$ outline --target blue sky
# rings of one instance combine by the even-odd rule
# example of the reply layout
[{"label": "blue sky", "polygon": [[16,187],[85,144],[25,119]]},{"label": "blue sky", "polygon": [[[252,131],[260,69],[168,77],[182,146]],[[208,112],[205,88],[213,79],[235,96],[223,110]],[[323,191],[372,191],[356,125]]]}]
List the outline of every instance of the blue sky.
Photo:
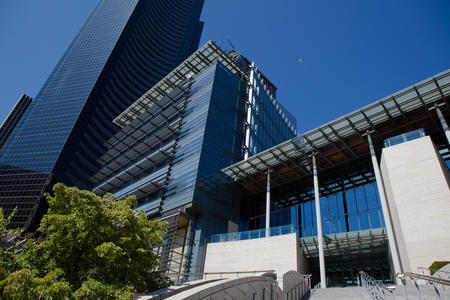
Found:
[{"label": "blue sky", "polygon": [[[202,19],[205,23],[201,44],[211,39],[226,49],[230,48],[226,38],[230,38],[235,47],[254,62],[278,87],[278,99],[297,119],[299,132],[306,131],[440,72],[450,68],[450,0],[340,0],[244,0],[205,0]],[[0,87],[1,91],[0,120],[4,119],[22,92],[34,97],[97,2],[93,0],[64,1],[58,0],[0,1]]]}]

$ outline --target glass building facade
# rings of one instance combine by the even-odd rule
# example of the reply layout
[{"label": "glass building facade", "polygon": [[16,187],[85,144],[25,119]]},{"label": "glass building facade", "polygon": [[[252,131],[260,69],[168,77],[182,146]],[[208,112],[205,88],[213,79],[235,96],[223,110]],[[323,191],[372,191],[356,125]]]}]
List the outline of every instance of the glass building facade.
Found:
[{"label": "glass building facade", "polygon": [[[114,136],[107,143],[108,151],[101,159],[103,166],[93,179],[97,184],[94,191],[100,194],[112,191],[118,199],[132,194],[137,196],[139,204],[138,209],[142,209],[150,217],[168,221],[170,229],[160,249],[162,264],[160,269],[170,273],[202,271],[205,247],[212,234],[226,232],[231,227],[238,228],[240,205],[240,192],[231,179],[223,173],[222,169],[243,159],[245,151],[246,114],[249,107],[249,72],[231,56],[220,49],[212,42],[208,42],[175,69],[131,106],[116,120],[133,111],[139,112]],[[273,97],[261,88],[251,107],[259,114],[254,114],[261,122],[253,136],[264,142],[255,151],[272,146],[283,138],[280,131],[287,137],[294,137],[294,131],[277,107]],[[155,92],[160,98],[151,98]],[[264,111],[272,111],[271,116]]]},{"label": "glass building facade", "polygon": [[[321,205],[322,228],[323,234],[328,234],[381,228],[385,226],[375,181],[364,185],[329,195],[320,199]],[[313,200],[299,205],[299,234],[304,237],[309,236],[317,236],[317,231],[315,206]]]},{"label": "glass building facade", "polygon": [[248,117],[247,121],[248,131],[246,138],[246,146],[250,156],[280,143],[295,136],[296,132],[296,121],[294,117],[286,111],[286,109],[277,102],[275,98],[275,90],[261,72],[256,68],[252,66],[250,72],[251,87],[252,91],[249,95],[248,112]]},{"label": "glass building facade", "polygon": [[32,98],[24,94],[22,94],[14,107],[0,127],[0,150],[4,144],[12,133],[19,122],[30,105],[33,100]]},{"label": "glass building facade", "polygon": [[[320,193],[327,195],[320,198],[320,202],[322,222],[322,230],[323,234],[333,234],[371,229],[383,228],[385,225],[375,181],[373,181],[356,187],[352,187],[341,191],[328,194],[324,191]],[[291,224],[296,227],[299,237],[317,236],[316,215],[316,210],[314,200],[308,200],[291,207],[284,208],[272,203],[271,214],[271,227],[283,226]],[[243,231],[261,229],[265,227],[265,202],[256,199],[244,201],[239,226],[239,231]],[[311,185],[310,195],[314,193]]]},{"label": "glass building facade", "polygon": [[8,214],[16,205],[19,209],[11,225],[31,227],[45,210],[45,202],[40,198],[52,183],[57,181],[87,189],[94,187],[90,179],[99,169],[100,165],[96,160],[107,151],[103,143],[118,131],[119,127],[111,122],[115,117],[193,52],[197,49],[203,25],[199,20],[204,0],[101,0],[79,32],[57,65],[13,132],[0,151],[0,205]]}]

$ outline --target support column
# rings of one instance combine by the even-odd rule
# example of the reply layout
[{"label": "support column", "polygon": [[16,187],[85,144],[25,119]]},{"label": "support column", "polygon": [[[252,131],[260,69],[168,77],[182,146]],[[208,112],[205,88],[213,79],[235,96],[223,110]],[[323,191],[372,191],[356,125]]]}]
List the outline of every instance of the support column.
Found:
[{"label": "support column", "polygon": [[435,106],[436,112],[442,127],[445,133],[447,140],[448,144],[450,144],[450,130],[448,125],[445,119],[443,114],[438,105],[435,104]]},{"label": "support column", "polygon": [[326,288],[326,281],[325,264],[323,244],[322,224],[321,221],[320,198],[318,180],[316,160],[315,154],[312,155],[313,169],[313,177],[314,187],[315,201],[316,215],[317,233],[319,252],[319,264],[320,272],[321,288]]},{"label": "support column", "polygon": [[401,268],[399,259],[397,246],[395,240],[394,235],[390,213],[388,207],[386,196],[382,179],[381,174],[378,163],[371,136],[369,132],[367,132],[367,137],[375,176],[378,192],[383,213],[388,237],[389,247],[392,259],[394,270],[394,274],[401,273]]},{"label": "support column", "polygon": [[266,237],[269,237],[270,235],[270,172],[268,169],[267,174],[267,181],[266,200]]},{"label": "support column", "polygon": [[346,194],[344,189],[344,185],[341,187],[343,188],[342,197],[343,202],[344,216],[346,228],[347,233],[348,232],[350,231],[349,218],[348,207],[346,199]]},{"label": "support column", "polygon": [[247,109],[246,125],[245,140],[245,144],[244,159],[248,159],[250,151],[249,149],[250,147],[250,140],[251,128],[250,130],[251,122],[251,116],[253,101],[253,93],[254,85],[253,87],[254,75],[254,62],[252,62],[250,69],[248,90]]}]

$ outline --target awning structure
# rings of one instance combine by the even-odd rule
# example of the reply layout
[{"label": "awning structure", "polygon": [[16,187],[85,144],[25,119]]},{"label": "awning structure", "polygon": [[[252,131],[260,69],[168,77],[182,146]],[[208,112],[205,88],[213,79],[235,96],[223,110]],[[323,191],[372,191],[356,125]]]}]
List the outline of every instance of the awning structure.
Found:
[{"label": "awning structure", "polygon": [[[174,98],[178,97],[182,93],[186,91],[183,89],[182,85],[177,85],[177,86],[159,100],[159,101],[150,103],[148,107],[145,111],[140,113],[135,119],[126,126],[122,128],[119,132],[110,138],[104,145],[110,148],[132,132],[136,137],[139,134],[147,133],[163,121],[162,117],[159,121],[153,119],[152,122],[147,122],[148,120],[154,113],[163,108],[169,103],[174,101]],[[171,111],[173,113],[180,108],[173,104],[170,106],[170,110],[165,110],[167,111],[165,115],[169,116]],[[127,143],[132,142],[125,140],[123,142]],[[146,124],[142,127],[138,127],[144,123]]]},{"label": "awning structure", "polygon": [[[321,181],[326,176],[331,176],[335,172],[351,174],[342,185],[335,184],[327,185],[321,185],[321,194],[332,193],[347,187],[373,181],[373,175],[365,170],[371,169],[369,149],[365,133],[370,130],[377,152],[381,150],[385,139],[407,132],[421,128],[431,137],[445,159],[450,159],[449,146],[438,118],[433,108],[437,105],[447,117],[450,113],[450,69],[391,95],[321,126],[230,166],[221,170],[240,184],[248,195],[253,195],[266,191],[266,171],[271,170],[271,188],[289,190],[289,184],[296,184],[298,192],[298,183],[304,179],[312,177],[310,155],[315,153]],[[280,206],[294,204],[299,202],[298,196],[290,201],[284,197]],[[311,194],[304,192],[302,201],[313,199]]]},{"label": "awning structure", "polygon": [[[121,183],[119,182],[125,181],[129,178],[136,175],[140,171],[148,168],[160,161],[168,157],[174,146],[174,142],[171,142],[166,146],[162,149],[155,150],[137,161],[135,160],[121,168],[119,173],[113,175],[109,173],[109,168],[113,168],[120,167],[119,162],[114,162],[110,166],[103,169],[95,175],[95,179],[105,184],[110,181],[112,186]],[[123,162],[128,163],[128,161]]]},{"label": "awning structure", "polygon": [[219,61],[233,73],[237,75],[238,77],[247,76],[245,72],[223,51],[212,41],[208,41],[208,42],[184,61],[180,65],[167,75],[117,117],[113,122],[120,126],[124,127],[134,120],[138,118],[141,113],[157,103],[165,96],[173,91],[179,84],[192,76],[201,72],[217,60]]},{"label": "awning structure", "polygon": [[[326,257],[333,256],[352,255],[369,254],[378,248],[387,248],[387,235],[384,228],[379,228],[377,229],[373,229],[324,235],[324,251]],[[306,258],[318,257],[318,243],[317,236],[313,236],[309,237],[300,238],[300,244]]]}]

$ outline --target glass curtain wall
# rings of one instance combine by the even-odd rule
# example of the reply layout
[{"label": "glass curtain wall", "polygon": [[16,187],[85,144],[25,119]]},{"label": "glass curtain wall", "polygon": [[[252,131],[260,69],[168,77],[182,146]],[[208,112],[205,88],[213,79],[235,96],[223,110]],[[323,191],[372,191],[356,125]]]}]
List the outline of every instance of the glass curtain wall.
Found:
[{"label": "glass curtain wall", "polygon": [[[380,205],[379,198],[375,182],[346,190],[342,192],[334,193],[320,199],[323,234],[327,234],[378,228],[384,227],[384,222]],[[299,234],[303,237],[317,235],[316,216],[315,205],[314,201],[310,201],[299,204]]]},{"label": "glass curtain wall", "polygon": [[256,75],[252,83],[253,89],[253,95],[251,101],[250,132],[248,148],[250,155],[255,154],[294,137],[296,133],[296,120],[289,114],[285,110],[275,99],[271,94],[269,89],[265,83],[263,78],[258,71],[254,71]]},{"label": "glass curtain wall", "polygon": [[[375,181],[356,187],[347,189],[343,191],[330,194],[320,198],[323,234],[329,234],[370,229],[381,228],[385,226]],[[316,216],[315,205],[314,201],[307,201],[291,207],[285,208],[280,208],[273,204],[271,211],[271,227],[292,224],[298,227],[299,236],[304,237],[317,235]],[[250,230],[264,228],[265,224],[265,204],[262,200],[252,204],[249,204],[253,201],[249,201],[243,204],[245,218],[240,220],[239,231]]]}]

